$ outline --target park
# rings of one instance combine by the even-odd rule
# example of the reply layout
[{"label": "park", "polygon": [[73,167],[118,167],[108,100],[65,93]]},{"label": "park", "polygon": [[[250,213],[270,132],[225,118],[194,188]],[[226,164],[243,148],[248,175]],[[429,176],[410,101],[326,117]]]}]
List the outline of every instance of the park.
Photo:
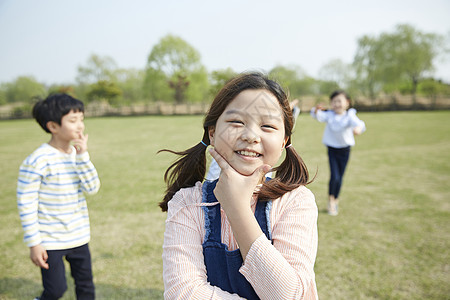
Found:
[{"label": "park", "polygon": [[[325,61],[316,77],[310,76],[297,64],[279,64],[264,72],[289,91],[289,100],[298,99],[301,111],[292,136],[292,144],[306,163],[312,182],[306,186],[314,193],[318,209],[319,244],[314,268],[319,299],[447,299],[450,294],[449,233],[450,207],[448,203],[450,174],[450,83],[432,75],[437,59],[448,54],[445,36],[422,31],[408,24],[398,24],[393,30],[374,35],[368,34],[359,36],[352,63],[336,59]],[[85,102],[85,132],[89,134],[89,154],[99,174],[101,186],[98,194],[87,197],[91,232],[90,246],[97,299],[164,299],[162,255],[166,215],[158,206],[165,192],[164,172],[177,157],[167,152],[157,153],[162,149],[180,151],[197,144],[203,133],[203,117],[216,93],[231,78],[240,73],[230,68],[208,70],[202,62],[200,52],[179,36],[167,33],[152,47],[142,68],[122,68],[112,57],[94,54],[78,67],[75,82],[45,83],[25,74],[0,84],[0,165],[2,173],[0,183],[0,299],[34,299],[42,290],[40,270],[29,261],[29,250],[23,242],[23,232],[17,208],[16,190],[19,166],[30,153],[51,138],[31,119],[31,108],[37,99],[55,93],[69,94]],[[349,92],[359,117],[366,123],[367,132],[357,138],[345,176],[338,216],[328,216],[327,211],[329,171],[326,148],[322,143],[323,124],[316,123],[308,114],[312,107],[329,101],[328,95],[334,90],[343,88]],[[66,262],[66,275],[69,288],[62,299],[75,299],[74,283]],[[212,156],[207,155],[208,165]]]},{"label": "park", "polygon": [[[326,214],[328,169],[325,147],[321,143],[322,128],[305,112],[300,115],[293,136],[293,144],[305,161],[315,180],[308,186],[315,195],[319,211],[319,247],[315,268],[316,278],[320,299],[446,299],[450,293],[448,255],[450,210],[448,205],[450,172],[450,111],[411,111],[407,112],[359,112],[361,119],[365,120],[368,131],[359,137],[353,150],[342,193],[339,216],[331,217]],[[164,191],[163,172],[176,157],[166,153],[155,154],[159,150],[165,148],[176,150],[184,149],[196,143],[201,135],[202,116],[142,116],[128,117],[86,118],[86,131],[89,135],[89,152],[101,178],[102,186],[98,194],[88,198],[91,227],[91,247],[94,277],[98,299],[162,299],[164,289],[162,279],[162,249],[165,215],[158,206]],[[17,210],[15,190],[19,165],[30,152],[49,138],[32,119],[0,121],[0,144],[2,179],[0,183],[1,214],[0,223],[0,263],[2,270],[0,277],[1,299],[31,299],[41,291],[39,269],[29,262],[27,247],[22,242],[23,235]],[[63,299],[74,299],[73,282],[67,269],[68,289]]]}]

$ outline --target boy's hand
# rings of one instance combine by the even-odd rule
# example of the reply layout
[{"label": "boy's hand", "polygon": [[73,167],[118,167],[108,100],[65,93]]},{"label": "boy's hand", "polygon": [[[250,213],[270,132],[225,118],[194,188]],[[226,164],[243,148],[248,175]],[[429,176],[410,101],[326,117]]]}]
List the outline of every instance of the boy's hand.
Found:
[{"label": "boy's hand", "polygon": [[45,269],[49,269],[49,267],[47,263],[48,255],[46,250],[40,245],[35,245],[37,246],[30,247],[30,257],[32,261],[35,265]]},{"label": "boy's hand", "polygon": [[88,134],[85,135],[82,133],[81,132],[79,138],[72,141],[77,153],[77,154],[81,154],[88,150],[87,144],[88,138]]}]

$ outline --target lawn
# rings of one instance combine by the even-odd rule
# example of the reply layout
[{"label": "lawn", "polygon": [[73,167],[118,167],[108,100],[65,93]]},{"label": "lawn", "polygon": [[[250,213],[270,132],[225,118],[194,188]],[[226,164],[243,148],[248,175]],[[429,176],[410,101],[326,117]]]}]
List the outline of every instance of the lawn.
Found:
[{"label": "lawn", "polygon": [[[328,169],[326,151],[320,140],[325,125],[312,120],[307,114],[300,114],[293,138],[293,145],[303,157],[312,175],[316,174],[316,180],[308,187],[314,192],[319,209],[319,247],[315,270],[320,299],[449,299],[450,291],[450,184],[450,111],[428,112],[360,113],[369,130],[357,139],[357,144],[352,151],[341,195],[340,213],[336,218],[326,215]],[[163,173],[175,156],[166,153],[156,154],[159,149],[166,148],[182,150],[200,141],[202,134],[202,117],[191,116],[153,117],[87,118],[86,125],[89,136],[89,152],[101,178],[102,186],[99,193],[88,198],[92,238],[90,244],[93,260],[93,269],[98,299],[162,299],[163,290],[161,257],[165,215],[156,207],[164,192]],[[31,299],[41,292],[40,271],[30,262],[28,248],[22,243],[22,231],[17,211],[15,191],[18,169],[23,159],[42,143],[50,138],[33,120],[0,121],[0,165],[1,169],[0,192],[0,299]],[[75,299],[72,279],[68,271],[69,289],[63,299]]]}]

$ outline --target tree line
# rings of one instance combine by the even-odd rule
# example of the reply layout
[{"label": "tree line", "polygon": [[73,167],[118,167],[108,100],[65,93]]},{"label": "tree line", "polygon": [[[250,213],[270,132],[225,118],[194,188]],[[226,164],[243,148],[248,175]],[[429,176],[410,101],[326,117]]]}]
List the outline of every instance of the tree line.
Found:
[{"label": "tree line", "polygon": [[[85,64],[79,66],[75,83],[67,85],[55,84],[47,86],[39,82],[32,76],[21,76],[10,82],[0,84],[0,105],[19,103],[27,109],[31,106],[35,97],[44,97],[51,93],[62,92],[71,94],[88,103],[92,101],[106,101],[113,106],[120,106],[149,102],[188,103],[209,102],[224,83],[237,73],[231,68],[208,71],[201,61],[200,53],[186,41],[174,35],[166,35],[153,47],[148,57],[146,65],[143,69],[128,69],[120,68],[112,57],[93,55],[88,58]],[[339,59],[331,60],[320,69],[318,78],[310,77],[299,65],[277,65],[268,71],[268,75],[282,84],[289,92],[292,98],[315,95],[326,97],[333,89],[346,89],[354,98],[363,97],[374,100],[381,95],[400,94],[411,95],[414,104],[418,95],[434,99],[438,97],[450,97],[450,84],[437,79],[432,76],[438,58],[445,58],[449,52],[448,41],[443,35],[422,32],[408,24],[398,24],[392,32],[384,32],[375,36],[365,35],[357,40],[357,49],[352,63],[345,63]]]}]

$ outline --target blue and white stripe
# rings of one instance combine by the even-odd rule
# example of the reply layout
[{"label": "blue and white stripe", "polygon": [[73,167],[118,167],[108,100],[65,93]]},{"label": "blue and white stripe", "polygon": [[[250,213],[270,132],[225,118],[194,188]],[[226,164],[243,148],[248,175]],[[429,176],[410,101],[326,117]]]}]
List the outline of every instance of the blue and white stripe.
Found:
[{"label": "blue and white stripe", "polygon": [[79,246],[89,242],[90,236],[89,219],[86,200],[83,193],[94,194],[99,190],[100,184],[97,172],[91,161],[87,152],[77,156],[74,147],[71,154],[65,154],[47,144],[43,144],[24,161],[20,167],[17,190],[17,203],[24,233],[24,241],[29,247],[41,244],[48,250],[65,249]]}]

